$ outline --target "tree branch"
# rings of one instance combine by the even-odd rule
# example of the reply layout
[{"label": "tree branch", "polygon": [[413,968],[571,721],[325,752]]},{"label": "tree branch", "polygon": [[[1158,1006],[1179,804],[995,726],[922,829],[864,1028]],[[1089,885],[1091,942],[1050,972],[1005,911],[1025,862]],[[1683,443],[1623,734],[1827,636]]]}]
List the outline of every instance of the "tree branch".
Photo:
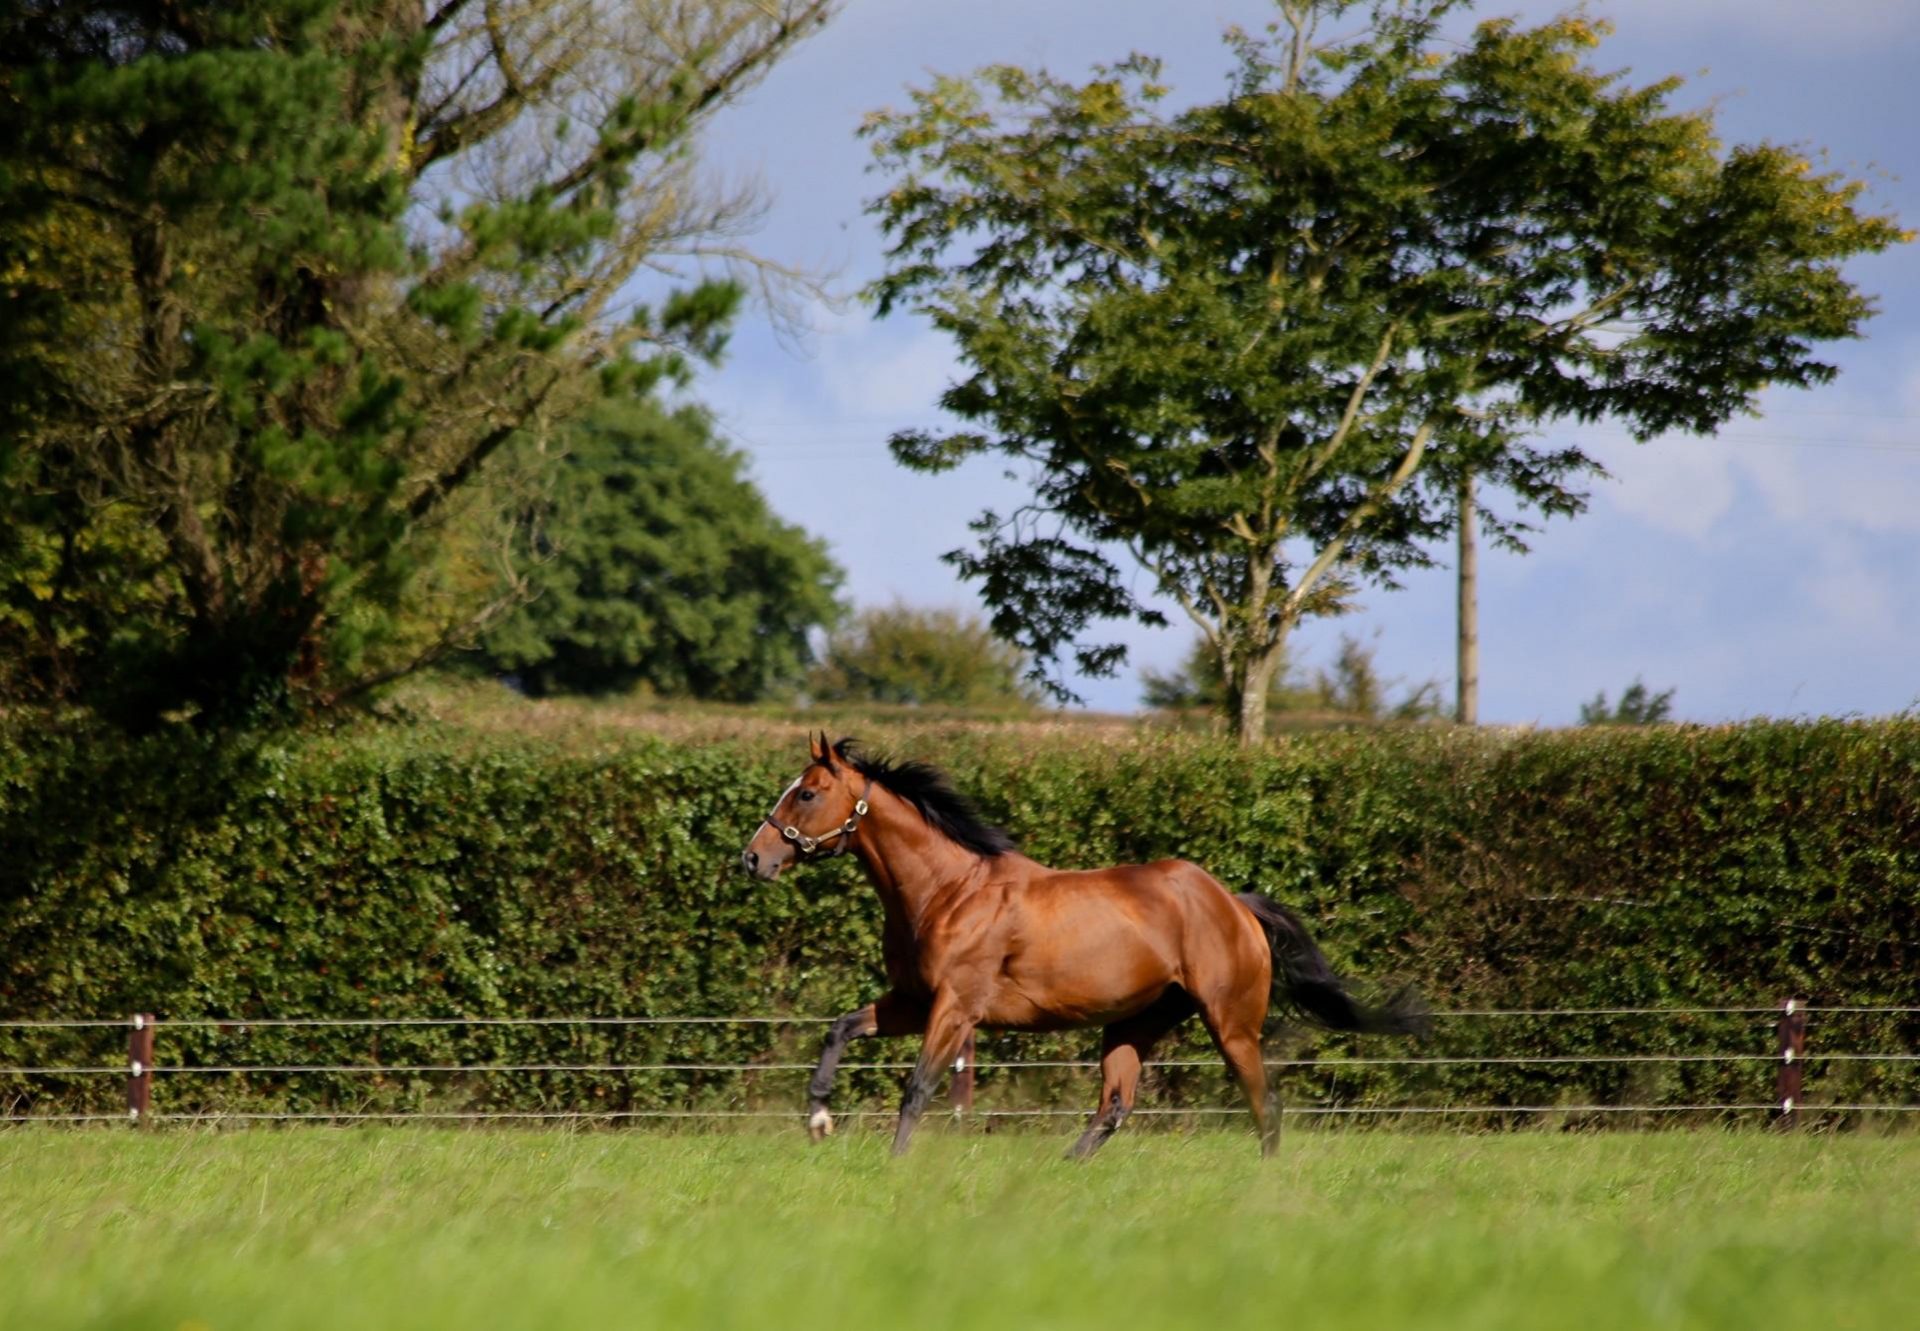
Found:
[{"label": "tree branch", "polygon": [[1640,286],[1640,278],[1631,278],[1590,304],[1583,310],[1562,320],[1554,322],[1543,321],[1534,336],[1538,338],[1558,337],[1563,339],[1586,330],[1599,322],[1605,311],[1629,295]]},{"label": "tree branch", "polygon": [[680,113],[658,128],[637,130],[622,140],[603,143],[550,186],[555,197],[564,197],[595,176],[615,151],[630,156],[650,150],[680,134],[683,128],[772,63],[784,49],[805,34],[805,30],[822,23],[835,0],[808,0],[797,16],[781,19],[772,34],[708,82],[685,104]]},{"label": "tree branch", "polygon": [[517,583],[509,591],[460,622],[449,626],[428,646],[403,663],[360,678],[323,695],[321,705],[330,709],[355,700],[385,685],[414,673],[435,662],[485,628],[501,615],[528,599],[525,586]]},{"label": "tree branch", "polygon": [[1400,326],[1400,320],[1394,320],[1387,328],[1372,362],[1354,385],[1345,408],[1335,430],[1323,446],[1309,455],[1304,466],[1289,487],[1289,494],[1297,494],[1303,486],[1319,474],[1345,443],[1358,416],[1366,395],[1387,361]]},{"label": "tree branch", "polygon": [[1339,531],[1303,573],[1283,604],[1283,616],[1289,619],[1297,615],[1316,583],[1339,562],[1353,536],[1416,471],[1436,427],[1436,422],[1429,418],[1417,430],[1405,456],[1392,474],[1374,487],[1367,497],[1348,514]]},{"label": "tree branch", "polygon": [[436,34],[462,10],[469,4],[471,0],[445,0],[425,22],[424,31],[430,34]]},{"label": "tree branch", "polygon": [[1165,568],[1161,562],[1151,557],[1137,541],[1128,541],[1127,547],[1137,560],[1154,574],[1161,589],[1173,595],[1202,634],[1209,647],[1218,650],[1220,625],[1206,618],[1189,592]]},{"label": "tree branch", "polygon": [[487,6],[487,28],[494,66],[499,70],[507,90],[491,102],[439,125],[428,121],[425,139],[419,139],[410,164],[415,178],[435,163],[499,131],[520,115],[528,104],[551,89],[591,53],[584,46],[544,67],[532,82],[523,81],[507,48],[493,3]]}]

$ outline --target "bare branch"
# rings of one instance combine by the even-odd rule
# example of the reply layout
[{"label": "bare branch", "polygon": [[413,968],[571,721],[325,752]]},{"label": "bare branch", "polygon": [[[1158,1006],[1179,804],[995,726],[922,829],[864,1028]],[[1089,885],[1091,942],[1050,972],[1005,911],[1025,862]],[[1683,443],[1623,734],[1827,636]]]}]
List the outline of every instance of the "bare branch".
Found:
[{"label": "bare branch", "polygon": [[424,23],[424,31],[429,34],[437,34],[462,10],[469,4],[471,0],[445,0]]},{"label": "bare branch", "polygon": [[1374,359],[1354,386],[1336,428],[1322,447],[1308,455],[1302,468],[1289,487],[1289,493],[1298,493],[1301,487],[1318,475],[1346,442],[1369,390],[1387,361],[1401,324],[1396,319],[1388,327],[1381,340]]},{"label": "bare branch", "polygon": [[445,657],[451,651],[469,644],[501,615],[530,599],[525,583],[516,581],[509,590],[471,615],[444,629],[430,645],[403,662],[360,678],[324,694],[320,705],[331,708],[352,702],[385,685],[413,674]]},{"label": "bare branch", "polygon": [[1283,614],[1289,620],[1298,615],[1317,582],[1343,558],[1347,546],[1353,537],[1393,494],[1397,492],[1416,471],[1437,425],[1435,420],[1429,419],[1419,427],[1399,465],[1391,475],[1374,486],[1363,501],[1348,513],[1338,532],[1303,573],[1286,600]]},{"label": "bare branch", "polygon": [[624,139],[606,141],[550,185],[555,197],[564,197],[597,175],[617,151],[623,155],[650,151],[675,138],[700,115],[764,72],[783,51],[825,20],[835,0],[808,0],[797,15],[782,18],[772,34],[704,84],[665,125],[636,130]]}]

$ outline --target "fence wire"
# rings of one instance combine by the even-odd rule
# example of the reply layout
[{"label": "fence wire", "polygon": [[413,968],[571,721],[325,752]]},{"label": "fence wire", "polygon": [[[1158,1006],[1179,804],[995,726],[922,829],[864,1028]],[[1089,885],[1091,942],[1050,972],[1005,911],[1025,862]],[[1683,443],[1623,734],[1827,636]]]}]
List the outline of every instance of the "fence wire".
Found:
[{"label": "fence wire", "polygon": [[[263,1122],[333,1123],[427,1121],[487,1122],[491,1121],[604,1122],[635,1120],[766,1120],[803,1121],[800,1111],[742,1110],[474,1111],[365,1111],[153,1113],[138,1116],[139,1121],[209,1126]],[[1282,1116],[1312,1117],[1365,1116],[1456,1116],[1723,1113],[1775,1112],[1781,1107],[1769,1101],[1752,1103],[1380,1106],[1281,1106]],[[1019,1118],[1091,1118],[1087,1110],[1036,1107],[986,1109],[954,1114],[954,1118],[980,1120]],[[1245,1106],[1200,1106],[1179,1108],[1141,1107],[1129,1116],[1177,1119],[1245,1115]],[[19,1115],[0,1117],[0,1124],[128,1123],[130,1114]],[[1920,1104],[1837,1103],[1801,1106],[1797,1112],[1812,1114],[1848,1112],[1920,1113]],[[852,1109],[834,1112],[835,1119],[895,1118],[890,1110]]]},{"label": "fence wire", "polygon": [[[459,1016],[437,1017],[355,1017],[333,1016],[280,1018],[235,1016],[207,1018],[156,1018],[152,1024],[175,1029],[216,1029],[226,1033],[241,1033],[250,1028],[347,1027],[560,1026],[749,1025],[807,1025],[831,1023],[838,1016],[798,1015],[634,1015],[513,1017]],[[1437,1010],[1426,1014],[1436,1020],[1595,1016],[1671,1017],[1710,1015],[1780,1016],[1785,1009],[1781,1003],[1763,1006],[1695,1006],[1491,1009],[1485,1008]],[[134,1017],[81,1019],[0,1018],[0,1029],[65,1028],[127,1028],[135,1025]],[[1795,1013],[1907,1015],[1920,1014],[1920,1006],[1824,1005],[1794,1003]]]},{"label": "fence wire", "polygon": [[[131,1062],[114,1064],[0,1066],[0,1075],[30,1077],[148,1076],[414,1076],[523,1074],[673,1075],[682,1073],[793,1074],[813,1071],[814,1063],[770,1062],[275,1064],[145,1065]],[[271,1028],[798,1026],[827,1024],[835,1017],[745,1014],[503,1017],[238,1017],[155,1019],[142,1016],[114,1019],[0,1018],[0,1030],[66,1029],[209,1030],[236,1036]],[[457,1121],[790,1120],[793,1112],[752,1109],[553,1110],[448,1110],[53,1113],[0,1115],[3,1124],[161,1122],[195,1124],[278,1122]],[[1269,1059],[1270,1068],[1339,1071],[1356,1068],[1766,1063],[1899,1064],[1920,1062],[1920,1052],[1838,1052],[1737,1052],[1300,1058]],[[1793,1111],[1808,1113],[1920,1113],[1920,1104],[1880,1103],[1792,1104],[1771,1101],[1746,1103],[1523,1105],[1307,1105],[1282,1108],[1286,1115],[1335,1117],[1608,1114],[1739,1113]],[[1920,1006],[1801,1004],[1652,1007],[1456,1009],[1430,1013],[1435,1020],[1582,1017],[1676,1018],[1698,1016],[1915,1015]],[[979,1075],[1035,1069],[1094,1070],[1101,1064],[1093,1059],[992,1059],[972,1064]],[[1034,1107],[973,1110],[974,1119],[1086,1117],[1080,1109]],[[1133,1112],[1144,1117],[1187,1118],[1245,1113],[1238,1105],[1171,1108],[1143,1107]],[[917,1066],[911,1060],[844,1063],[842,1071],[901,1072]],[[1167,1069],[1218,1067],[1217,1059],[1155,1059],[1148,1066]],[[848,1109],[844,1118],[892,1117],[885,1109]]]},{"label": "fence wire", "polygon": [[[693,1072],[750,1073],[812,1073],[816,1063],[695,1063],[354,1064],[155,1065],[144,1070],[157,1075],[417,1075],[451,1073],[597,1073],[642,1074]],[[1709,1053],[1701,1054],[1546,1055],[1524,1056],[1444,1056],[1393,1058],[1264,1059],[1265,1067],[1335,1071],[1359,1067],[1583,1065],[1781,1062],[1780,1055],[1769,1053]],[[1092,1070],[1101,1066],[1098,1060],[1039,1060],[981,1060],[970,1065],[976,1073],[1029,1069]],[[128,1064],[88,1066],[0,1066],[0,1075],[126,1075]],[[1803,1062],[1920,1062],[1920,1053],[1821,1053],[1803,1054]],[[918,1065],[915,1061],[841,1063],[839,1071],[909,1071]],[[1221,1066],[1219,1060],[1148,1060],[1148,1068],[1207,1068]]]}]

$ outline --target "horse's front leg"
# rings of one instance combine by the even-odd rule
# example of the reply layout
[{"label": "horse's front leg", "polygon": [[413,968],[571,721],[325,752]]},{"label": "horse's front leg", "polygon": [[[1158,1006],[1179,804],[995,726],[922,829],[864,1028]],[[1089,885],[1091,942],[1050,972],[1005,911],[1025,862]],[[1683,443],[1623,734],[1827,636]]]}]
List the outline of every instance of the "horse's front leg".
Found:
[{"label": "horse's front leg", "polygon": [[907,1082],[893,1148],[895,1156],[905,1153],[914,1128],[939,1085],[975,1028],[977,1016],[960,1002],[952,991],[943,991],[934,1000],[926,1025],[926,1032],[920,1057]]},{"label": "horse's front leg", "polygon": [[816,1143],[832,1133],[833,1122],[828,1103],[840,1061],[848,1045],[855,1039],[882,1035],[893,1036],[914,1034],[926,1029],[926,1006],[889,992],[873,1003],[842,1015],[831,1023],[824,1043],[820,1061],[809,1083],[809,1134]]}]

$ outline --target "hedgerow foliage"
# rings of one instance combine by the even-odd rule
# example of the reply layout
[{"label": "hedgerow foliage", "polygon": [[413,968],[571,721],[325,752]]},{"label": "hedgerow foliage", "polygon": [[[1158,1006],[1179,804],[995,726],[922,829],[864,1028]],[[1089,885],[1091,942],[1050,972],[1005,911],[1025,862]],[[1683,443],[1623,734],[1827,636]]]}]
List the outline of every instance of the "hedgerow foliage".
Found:
[{"label": "hedgerow foliage", "polygon": [[[810,1061],[817,1026],[165,1027],[191,1018],[834,1014],[879,992],[878,906],[850,860],[836,860],[762,885],[737,871],[738,849],[803,758],[798,726],[771,725],[764,745],[626,737],[601,746],[407,726],[228,746],[164,734],[131,740],[18,718],[0,749],[0,1017],[161,1016],[160,1065]],[[1920,1004],[1920,719],[1502,735],[1433,730],[1308,735],[1249,752],[1192,735],[1010,740],[964,729],[920,734],[910,751],[937,762],[1036,858],[1066,868],[1180,855],[1301,909],[1337,966],[1372,983],[1414,982],[1439,1009],[1770,1004],[1792,994],[1829,1004]],[[1773,1077],[1767,1063],[1383,1068],[1343,1062],[1364,1055],[1771,1051],[1767,1016],[1653,1020],[1599,1016],[1443,1020],[1426,1050],[1328,1036],[1278,1035],[1273,1048],[1317,1063],[1288,1074],[1287,1095],[1342,1104],[1766,1100]],[[400,1107],[618,1109],[798,1105],[803,1073],[755,1072],[162,1076],[155,1109]],[[0,1030],[0,1064],[99,1064],[120,1060],[120,1031]],[[119,1077],[4,1077],[0,1093],[15,1113],[113,1107]],[[1808,1089],[1829,1102],[1914,1098],[1916,1080],[1896,1066],[1815,1061]],[[1812,1048],[1913,1049],[1920,1022],[1816,1017]],[[982,1081],[982,1105],[1092,1100],[1086,1074],[1003,1074]],[[1232,1103],[1215,1071],[1165,1070],[1151,1091],[1161,1104]],[[1096,1037],[987,1037],[982,1056],[1088,1056]],[[890,1103],[897,1073],[852,1073],[842,1103]],[[901,1058],[901,1049],[867,1045],[854,1058]],[[1174,1055],[1206,1052],[1197,1030]]]}]

